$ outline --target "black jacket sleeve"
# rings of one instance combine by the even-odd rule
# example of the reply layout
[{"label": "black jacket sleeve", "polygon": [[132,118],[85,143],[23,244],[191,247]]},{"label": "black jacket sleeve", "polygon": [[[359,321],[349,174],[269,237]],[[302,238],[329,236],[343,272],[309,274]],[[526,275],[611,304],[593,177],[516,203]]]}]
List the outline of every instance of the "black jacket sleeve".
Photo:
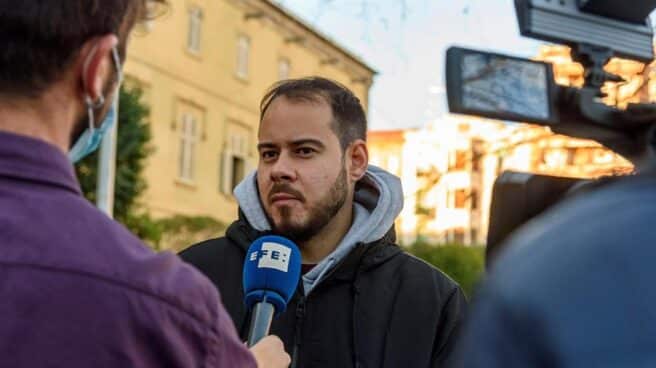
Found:
[{"label": "black jacket sleeve", "polygon": [[467,305],[467,301],[461,289],[455,288],[444,305],[442,309],[439,325],[439,334],[436,339],[432,357],[431,367],[436,368],[452,367],[455,366],[455,348],[456,348],[466,313]]}]

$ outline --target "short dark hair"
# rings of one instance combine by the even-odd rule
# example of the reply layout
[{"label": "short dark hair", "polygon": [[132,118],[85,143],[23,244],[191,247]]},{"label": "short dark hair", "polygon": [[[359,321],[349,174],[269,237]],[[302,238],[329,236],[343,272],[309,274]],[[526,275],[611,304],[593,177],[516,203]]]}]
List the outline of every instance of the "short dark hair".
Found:
[{"label": "short dark hair", "polygon": [[112,33],[119,36],[119,53],[124,56],[126,39],[129,32],[136,23],[149,18],[154,8],[167,4],[165,0],[0,0],[0,24],[2,28],[0,35],[0,95],[28,97],[37,97],[48,87],[59,78],[70,65],[84,43],[93,37]]},{"label": "short dark hair", "polygon": [[346,87],[335,81],[320,77],[308,77],[304,78],[284,80],[275,84],[270,88],[262,99],[260,105],[260,122],[266,111],[274,99],[280,96],[293,100],[303,100],[315,102],[322,98],[331,108],[334,119],[330,126],[339,139],[342,150],[346,149],[350,143],[357,139],[366,140],[367,121],[365,113],[359,99]]}]

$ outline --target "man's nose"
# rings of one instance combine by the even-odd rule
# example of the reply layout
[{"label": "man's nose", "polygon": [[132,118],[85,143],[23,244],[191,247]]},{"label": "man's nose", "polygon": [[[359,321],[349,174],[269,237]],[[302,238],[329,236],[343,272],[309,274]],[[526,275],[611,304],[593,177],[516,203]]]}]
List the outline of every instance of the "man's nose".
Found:
[{"label": "man's nose", "polygon": [[279,157],[273,165],[271,169],[271,178],[274,182],[277,181],[291,181],[295,180],[296,176],[296,172],[293,161],[289,155],[285,153],[280,153]]}]

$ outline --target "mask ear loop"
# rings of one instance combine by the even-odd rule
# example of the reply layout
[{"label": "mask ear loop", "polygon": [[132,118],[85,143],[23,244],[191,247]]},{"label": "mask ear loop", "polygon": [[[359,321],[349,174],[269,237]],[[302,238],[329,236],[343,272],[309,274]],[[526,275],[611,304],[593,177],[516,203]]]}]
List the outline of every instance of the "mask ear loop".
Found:
[{"label": "mask ear loop", "polygon": [[92,101],[88,94],[85,98],[85,102],[87,106],[88,117],[89,125],[89,129],[90,133],[93,133],[95,129],[95,117],[94,110],[100,108],[105,105],[105,100],[104,96],[100,95],[96,101]]},{"label": "mask ear loop", "polygon": [[113,46],[112,51],[112,55],[115,66],[115,67],[117,74],[117,83],[120,85],[122,83],[123,77],[123,72],[121,67],[121,63],[117,48]]},{"label": "mask ear loop", "polygon": [[[101,94],[96,101],[92,100],[88,93],[87,94],[85,90],[85,103],[87,107],[88,118],[89,124],[89,132],[93,133],[95,129],[95,116],[93,110],[99,108],[103,106],[105,102],[104,96]],[[83,69],[83,81],[85,87],[86,85],[86,72],[88,68],[91,58],[96,52],[99,46],[97,45],[93,47],[93,48],[84,64]]]},{"label": "mask ear loop", "polygon": [[[96,101],[93,101],[88,94],[85,93],[85,101],[87,108],[88,117],[89,125],[89,132],[93,133],[96,128],[95,125],[95,117],[94,110],[102,107],[105,103],[105,97],[101,94]],[[118,81],[119,85],[123,78],[120,60],[117,49],[116,47],[112,47],[112,57],[117,73]],[[86,71],[91,60],[89,57],[84,64],[84,70]],[[89,55],[93,55],[96,51],[98,46],[95,46]],[[82,75],[85,76],[86,72]]]}]

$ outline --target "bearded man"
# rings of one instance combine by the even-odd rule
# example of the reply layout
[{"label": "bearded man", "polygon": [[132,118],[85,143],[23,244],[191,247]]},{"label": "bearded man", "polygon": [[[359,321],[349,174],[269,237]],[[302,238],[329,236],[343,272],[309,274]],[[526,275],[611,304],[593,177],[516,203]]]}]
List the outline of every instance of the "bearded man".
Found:
[{"label": "bearded man", "polygon": [[403,251],[395,242],[394,221],[402,209],[403,195],[399,178],[369,164],[366,140],[366,117],[360,101],[348,89],[337,83],[323,78],[313,77],[279,82],[262,98],[258,142],[259,161],[257,171],[244,179],[233,191],[240,207],[239,218],[228,229],[225,236],[194,245],[181,253],[182,258],[195,266],[220,288],[223,302],[244,339],[247,335],[250,316],[244,305],[241,278],[245,254],[252,241],[265,234],[275,234],[290,238],[299,246],[302,256],[302,278],[297,291],[284,313],[272,321],[271,332],[282,339],[288,352],[292,352],[292,367],[443,367],[449,361],[466,302],[458,285],[438,270]]}]

